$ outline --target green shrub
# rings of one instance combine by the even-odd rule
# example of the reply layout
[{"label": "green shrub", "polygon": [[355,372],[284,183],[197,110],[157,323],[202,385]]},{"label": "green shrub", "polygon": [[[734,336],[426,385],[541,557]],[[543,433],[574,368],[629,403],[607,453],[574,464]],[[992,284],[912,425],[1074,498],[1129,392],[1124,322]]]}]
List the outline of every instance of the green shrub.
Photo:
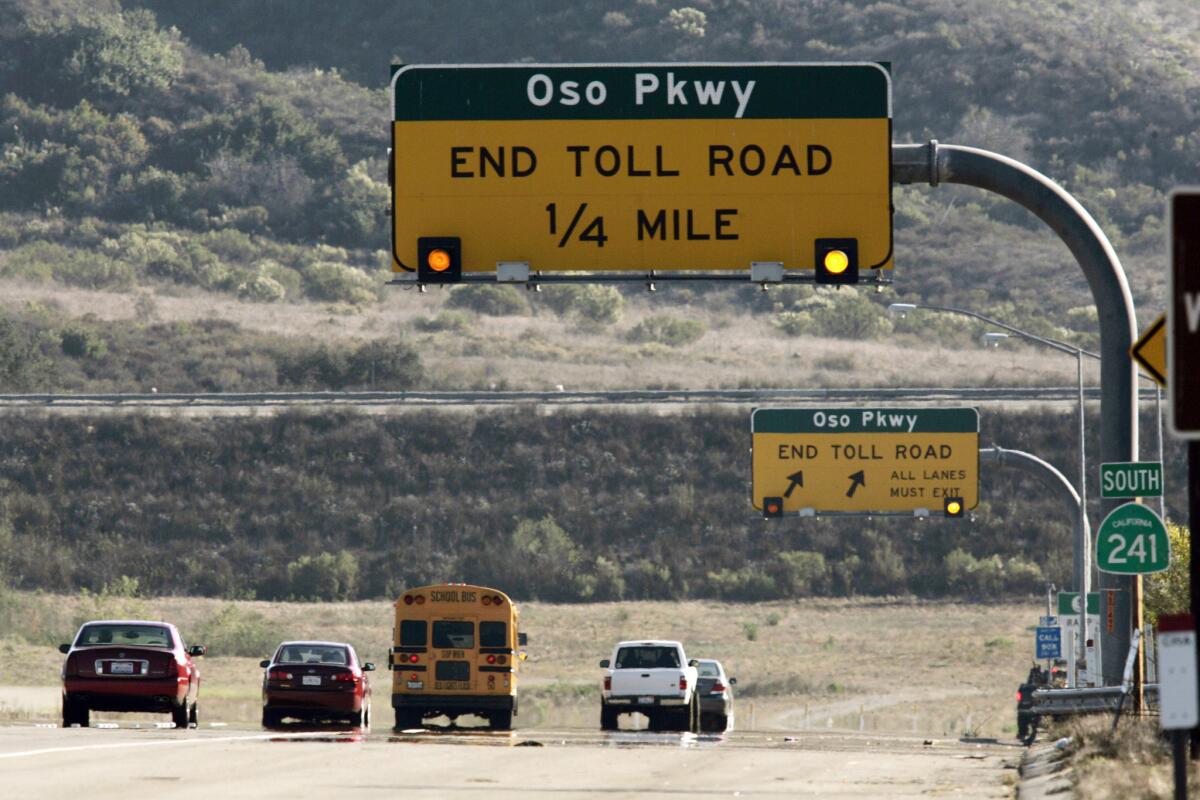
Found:
[{"label": "green shrub", "polygon": [[298,599],[307,600],[339,601],[351,599],[356,594],[359,568],[357,558],[347,550],[335,554],[323,552],[315,556],[305,555],[287,565],[287,575],[292,596]]},{"label": "green shrub", "polygon": [[602,326],[618,322],[622,314],[624,303],[623,297],[615,287],[596,284],[588,284],[583,287],[576,297],[573,309],[587,326]]},{"label": "green shrub", "polygon": [[706,576],[706,585],[709,592],[720,599],[753,602],[779,598],[779,591],[774,579],[759,569],[752,567],[746,567],[736,570],[725,568],[715,571],[709,571]]},{"label": "green shrub", "polygon": [[80,249],[49,242],[33,242],[19,247],[7,254],[0,262],[0,269],[5,274],[37,281],[54,280],[67,285],[91,289],[127,289],[133,286],[136,272],[132,266],[98,251]]},{"label": "green shrub", "polygon": [[355,305],[365,305],[373,303],[378,299],[379,287],[373,279],[362,271],[343,263],[327,261],[319,261],[302,268],[301,273],[304,280],[306,294],[313,299],[332,302],[343,302]]},{"label": "green shrub", "polygon": [[209,655],[269,658],[281,638],[276,626],[259,613],[252,610],[248,610],[231,603],[224,606],[197,627],[190,637],[193,643],[206,645]]},{"label": "green shrub", "polygon": [[269,276],[260,274],[237,283],[236,292],[240,299],[257,302],[279,302],[286,298],[287,291],[280,282]]},{"label": "green shrub", "polygon": [[742,626],[745,637],[749,641],[756,641],[758,637],[758,627],[756,623],[750,622],[745,622]]},{"label": "green shrub", "polygon": [[706,330],[704,324],[697,320],[683,319],[667,316],[651,316],[641,321],[628,332],[627,339],[632,342],[639,343],[656,342],[672,347],[678,347],[693,343],[701,338]]},{"label": "green shrub", "polygon": [[467,330],[469,323],[468,317],[464,313],[453,311],[442,311],[433,317],[418,317],[414,319],[413,324],[416,329],[423,332],[458,331]]},{"label": "green shrub", "polygon": [[543,304],[559,316],[565,316],[572,311],[583,287],[578,285],[557,285],[543,286],[539,292],[534,295],[534,300]]},{"label": "green shrub", "polygon": [[514,316],[527,315],[530,311],[530,306],[523,290],[513,286],[482,285],[459,286],[453,289],[446,302],[446,307],[465,309],[491,316]]},{"label": "green shrub", "polygon": [[107,351],[107,343],[94,330],[76,326],[70,326],[60,332],[60,346],[63,354],[73,358],[95,358],[103,356]]},{"label": "green shrub", "polygon": [[829,589],[829,570],[825,557],[821,553],[802,551],[784,551],[777,554],[768,567],[768,572],[776,582],[782,596],[787,597],[796,597],[827,593]]},{"label": "green shrub", "polygon": [[772,321],[772,325],[788,336],[796,337],[803,335],[808,332],[812,324],[811,314],[803,312],[789,312],[779,313]]}]

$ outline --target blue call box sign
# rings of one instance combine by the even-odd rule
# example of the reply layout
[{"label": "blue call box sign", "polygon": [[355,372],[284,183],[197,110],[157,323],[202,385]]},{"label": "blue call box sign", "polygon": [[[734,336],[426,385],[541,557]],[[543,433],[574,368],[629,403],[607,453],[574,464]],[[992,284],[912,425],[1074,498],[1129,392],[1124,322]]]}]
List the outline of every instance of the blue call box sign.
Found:
[{"label": "blue call box sign", "polygon": [[1036,659],[1048,659],[1061,657],[1061,629],[1057,627],[1038,627],[1036,635]]}]

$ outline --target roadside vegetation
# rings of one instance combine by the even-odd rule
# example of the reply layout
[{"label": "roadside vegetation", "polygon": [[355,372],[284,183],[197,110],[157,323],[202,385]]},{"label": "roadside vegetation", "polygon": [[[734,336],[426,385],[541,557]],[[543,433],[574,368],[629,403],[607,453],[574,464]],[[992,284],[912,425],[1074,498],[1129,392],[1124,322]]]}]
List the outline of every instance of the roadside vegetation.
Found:
[{"label": "roadside vegetation", "polygon": [[[1196,61],[1198,20],[1170,2],[1066,2],[1049,11],[1027,1],[1004,5],[927,0],[906,6],[827,7],[793,0],[765,5],[711,3],[677,6],[633,0],[592,0],[566,8],[535,7],[515,14],[487,0],[464,5],[368,3],[361,14],[337,14],[318,3],[207,4],[203,10],[155,0],[38,2],[19,0],[0,9],[0,47],[6,55],[0,97],[0,276],[70,287],[165,291],[193,289],[265,303],[339,303],[359,309],[378,303],[390,264],[386,146],[387,60],[779,61],[888,61],[893,65],[897,142],[938,138],[992,149],[1028,161],[1068,187],[1098,219],[1126,261],[1139,302],[1162,306],[1163,193],[1190,173],[1196,143],[1195,76],[1176,65]],[[1031,217],[1000,198],[958,188],[896,188],[897,277],[923,300],[987,310],[1006,303],[1029,312],[1007,321],[1086,342],[1096,334],[1087,294],[1066,250]],[[803,296],[772,303],[771,318],[784,335],[887,336],[890,326],[843,292],[826,301]],[[622,293],[610,287],[554,291],[556,309],[585,329],[619,320]],[[660,319],[632,335],[648,346],[677,347],[698,335],[676,309],[709,292],[701,289],[662,294]],[[490,313],[525,314],[530,304],[517,292],[476,291],[468,302]],[[760,303],[749,290],[733,306],[741,312]],[[254,19],[287,19],[288,25],[261,27]]]},{"label": "roadside vegetation", "polygon": [[[1111,717],[1107,715],[1094,715],[1074,719],[1054,726],[1046,732],[1046,738],[1071,737],[1066,756],[1071,762],[1071,777],[1076,796],[1099,800],[1115,800],[1126,798],[1170,798],[1174,796],[1171,746],[1169,741],[1159,729],[1157,717],[1144,718],[1124,717],[1116,732],[1112,732]],[[1188,790],[1191,795],[1200,789],[1200,774],[1189,757]]]},{"label": "roadside vegetation", "polygon": [[[806,597],[882,596],[957,597],[982,602],[1043,592],[1046,582],[1070,583],[1071,520],[1043,489],[1018,471],[983,469],[980,508],[962,520],[891,518],[764,522],[750,508],[745,413],[702,410],[675,416],[579,410],[537,415],[518,410],[365,414],[343,412],[289,413],[259,418],[12,416],[0,464],[0,568],[15,589],[69,592],[84,587],[95,594],[134,579],[140,592],[235,598],[344,600],[394,596],[403,586],[461,579],[503,587],[518,598],[561,602],[701,598],[740,602]],[[985,413],[981,441],[1034,452],[1054,463],[1072,463],[1076,446],[1063,417],[1050,411]],[[766,620],[747,620],[743,639],[763,638],[771,627]],[[1182,483],[1169,483],[1168,516],[1183,508]],[[1165,475],[1177,474],[1183,448],[1171,441]]]}]

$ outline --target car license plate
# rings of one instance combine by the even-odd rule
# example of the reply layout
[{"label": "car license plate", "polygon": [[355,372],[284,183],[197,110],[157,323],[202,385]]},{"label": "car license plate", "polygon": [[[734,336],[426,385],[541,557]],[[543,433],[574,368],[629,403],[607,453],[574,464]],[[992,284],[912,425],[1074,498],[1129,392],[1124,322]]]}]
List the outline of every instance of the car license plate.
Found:
[{"label": "car license plate", "polygon": [[123,661],[110,662],[109,670],[111,674],[119,674],[130,675],[134,674],[134,666],[133,662]]},{"label": "car license plate", "polygon": [[642,696],[638,698],[638,703],[642,705],[653,705],[656,697],[650,696]]},{"label": "car license plate", "polygon": [[302,685],[311,686],[317,686],[321,685],[321,676],[313,675],[302,676]]},{"label": "car license plate", "polygon": [[418,690],[423,689],[423,681],[407,681],[407,688],[412,689]]}]

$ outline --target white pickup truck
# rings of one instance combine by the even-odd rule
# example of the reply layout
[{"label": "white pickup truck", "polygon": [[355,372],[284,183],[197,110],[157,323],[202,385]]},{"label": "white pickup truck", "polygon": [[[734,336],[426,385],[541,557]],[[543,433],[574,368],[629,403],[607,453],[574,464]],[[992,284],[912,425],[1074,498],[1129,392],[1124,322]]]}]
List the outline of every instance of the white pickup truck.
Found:
[{"label": "white pickup truck", "polygon": [[601,726],[602,730],[615,730],[618,726],[618,716],[623,713],[640,712],[649,719],[649,730],[699,731],[699,705],[697,693],[698,673],[695,660],[688,661],[681,642],[653,640],[649,641],[625,641],[616,645],[611,659],[601,660],[600,665],[604,670],[602,693]]}]

